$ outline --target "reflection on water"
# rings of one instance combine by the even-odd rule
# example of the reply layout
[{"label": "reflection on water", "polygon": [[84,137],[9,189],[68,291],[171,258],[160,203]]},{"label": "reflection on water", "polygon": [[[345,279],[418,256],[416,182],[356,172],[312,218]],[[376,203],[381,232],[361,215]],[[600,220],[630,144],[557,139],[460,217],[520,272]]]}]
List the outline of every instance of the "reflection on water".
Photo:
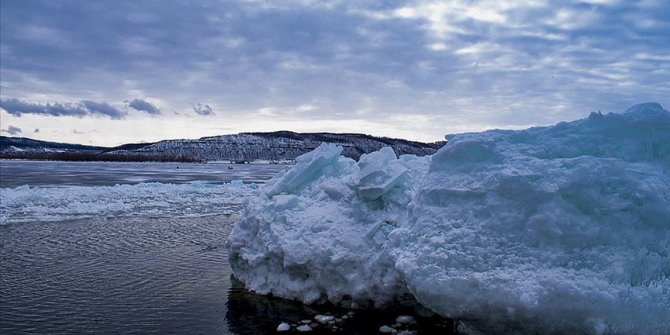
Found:
[{"label": "reflection on water", "polygon": [[[283,321],[292,322],[312,318],[319,313],[342,315],[348,311],[330,306],[307,306],[291,301],[257,295],[246,291],[239,282],[232,281],[225,243],[235,217],[222,215],[213,217],[168,219],[137,218],[121,219],[88,219],[54,223],[42,222],[12,224],[0,227],[0,334],[66,334],[89,333],[192,334],[275,334],[277,325]],[[376,334],[382,324],[391,324],[396,316],[414,311],[397,308],[380,311],[361,311],[342,325],[342,334]],[[418,327],[419,334],[448,333],[452,326],[446,320],[422,318]]]},{"label": "reflection on water", "polygon": [[246,290],[241,282],[237,281],[231,275],[231,280],[232,284],[229,290],[228,297],[226,317],[229,328],[234,334],[243,335],[250,334],[263,334],[275,332],[278,325],[282,322],[288,320],[301,320],[318,314],[318,311],[310,307],[293,301],[265,296],[252,293]]},{"label": "reflection on water", "polygon": [[[231,278],[231,285],[229,289],[226,317],[231,333],[241,335],[266,334],[276,334],[276,328],[282,322],[295,323],[300,324],[300,320],[313,319],[317,314],[330,315],[338,318],[352,311],[329,304],[308,306],[294,301],[268,296],[260,295],[247,291],[241,282]],[[417,311],[418,306],[405,303],[401,306],[393,306],[381,309],[356,310],[351,317],[339,324],[340,328],[337,332],[322,326],[317,327],[311,334],[331,334],[335,333],[356,335],[379,334],[379,328],[384,325],[394,325],[396,317],[403,315],[410,315],[416,319],[417,323],[407,328],[419,334],[455,334],[455,325],[453,320],[441,318],[436,316],[420,316]]]}]

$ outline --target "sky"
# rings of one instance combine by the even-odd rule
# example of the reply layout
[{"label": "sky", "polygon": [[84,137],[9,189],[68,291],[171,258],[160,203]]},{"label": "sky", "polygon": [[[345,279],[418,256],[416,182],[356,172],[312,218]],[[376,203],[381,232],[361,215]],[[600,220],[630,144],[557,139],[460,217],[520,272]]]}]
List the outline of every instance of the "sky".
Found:
[{"label": "sky", "polygon": [[670,108],[670,2],[610,0],[566,1],[521,0],[517,1],[262,1],[175,1],[0,0],[0,128],[3,135],[64,142],[111,146],[126,143],[209,136],[254,131],[355,132],[429,142],[441,140],[448,134],[497,128],[517,129],[583,118],[593,111],[620,112],[637,103],[656,101]]}]

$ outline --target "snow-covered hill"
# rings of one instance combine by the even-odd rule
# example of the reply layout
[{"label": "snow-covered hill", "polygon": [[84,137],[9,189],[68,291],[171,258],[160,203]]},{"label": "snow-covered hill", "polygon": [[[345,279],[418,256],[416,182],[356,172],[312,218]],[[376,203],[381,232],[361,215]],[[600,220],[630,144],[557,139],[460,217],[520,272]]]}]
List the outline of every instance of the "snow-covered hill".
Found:
[{"label": "snow-covered hill", "polygon": [[332,143],[342,146],[344,150],[343,155],[357,159],[363,154],[375,151],[386,146],[392,147],[396,154],[414,154],[420,156],[434,154],[445,142],[427,143],[414,142],[400,139],[383,138],[360,134],[306,133],[297,133],[285,131],[268,133],[247,133],[209,137],[191,140],[184,139],[176,140],[166,140],[129,149],[125,146],[113,149],[106,152],[129,154],[133,153],[145,155],[160,155],[176,157],[186,157],[209,161],[223,160],[240,161],[266,160],[271,161],[292,160],[298,156],[313,150],[322,143]]},{"label": "snow-covered hill", "polygon": [[19,153],[24,152],[39,153],[62,152],[74,152],[97,153],[109,148],[104,147],[75,144],[41,141],[23,137],[14,137],[0,136],[0,153]]}]

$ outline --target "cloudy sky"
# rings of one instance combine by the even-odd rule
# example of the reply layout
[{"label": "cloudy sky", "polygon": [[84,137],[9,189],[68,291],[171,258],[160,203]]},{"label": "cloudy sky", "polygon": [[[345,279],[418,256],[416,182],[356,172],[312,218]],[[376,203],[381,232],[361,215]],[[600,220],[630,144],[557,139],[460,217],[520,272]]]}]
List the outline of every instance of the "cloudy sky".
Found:
[{"label": "cloudy sky", "polygon": [[2,134],[65,142],[106,145],[174,138],[191,138],[248,131],[270,131],[274,130],[356,132],[426,141],[442,140],[444,134],[498,128],[522,128],[584,117],[592,111],[620,111],[636,103],[656,101],[670,108],[670,5],[668,1],[591,0],[587,1],[371,1],[174,1],[2,0],[0,14],[0,117]]}]

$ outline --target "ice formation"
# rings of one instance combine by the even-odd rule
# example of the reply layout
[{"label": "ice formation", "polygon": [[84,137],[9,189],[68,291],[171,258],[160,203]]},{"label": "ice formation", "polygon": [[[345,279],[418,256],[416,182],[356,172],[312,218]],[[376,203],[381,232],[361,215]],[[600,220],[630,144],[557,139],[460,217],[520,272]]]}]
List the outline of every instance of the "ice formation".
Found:
[{"label": "ice formation", "polygon": [[269,182],[259,197],[250,199],[229,239],[231,264],[235,275],[251,289],[311,303],[320,300],[385,303],[409,291],[422,305],[444,316],[458,318],[471,332],[631,334],[670,334],[670,113],[657,104],[642,104],[619,114],[592,113],[587,119],[518,131],[496,130],[455,136],[431,158],[396,157],[389,148],[363,156],[358,163],[339,156],[341,148],[325,145],[300,158],[293,169]]},{"label": "ice formation", "polygon": [[404,155],[398,158],[390,147],[362,156],[359,162],[340,156],[342,148],[327,143],[298,158],[294,168],[270,181],[260,196],[249,200],[229,239],[231,264],[235,273],[249,288],[262,293],[271,293],[312,303],[324,297],[337,302],[346,297],[355,303],[370,300],[386,303],[404,289],[392,260],[387,253],[388,233],[397,227],[398,215],[407,207],[419,183],[418,177],[426,173],[429,158]]},{"label": "ice formation", "polygon": [[167,217],[183,217],[237,213],[246,198],[256,194],[258,185],[244,183],[238,180],[230,183],[220,184],[211,184],[198,182],[187,184],[142,183],[133,185],[98,186],[92,187],[77,186],[55,187],[34,187],[24,186],[0,189],[0,224],[36,221],[61,221],[88,217],[101,216],[125,217],[132,216]]},{"label": "ice formation", "polygon": [[507,319],[546,333],[581,332],[586,329],[596,333],[669,333],[670,328],[670,114],[657,104],[639,105],[623,114],[593,114],[586,119],[544,128],[534,128],[522,131],[495,131],[457,136],[435,155],[402,227],[392,233],[393,257],[410,290],[423,305],[443,315],[474,320],[489,331],[510,331]]}]

